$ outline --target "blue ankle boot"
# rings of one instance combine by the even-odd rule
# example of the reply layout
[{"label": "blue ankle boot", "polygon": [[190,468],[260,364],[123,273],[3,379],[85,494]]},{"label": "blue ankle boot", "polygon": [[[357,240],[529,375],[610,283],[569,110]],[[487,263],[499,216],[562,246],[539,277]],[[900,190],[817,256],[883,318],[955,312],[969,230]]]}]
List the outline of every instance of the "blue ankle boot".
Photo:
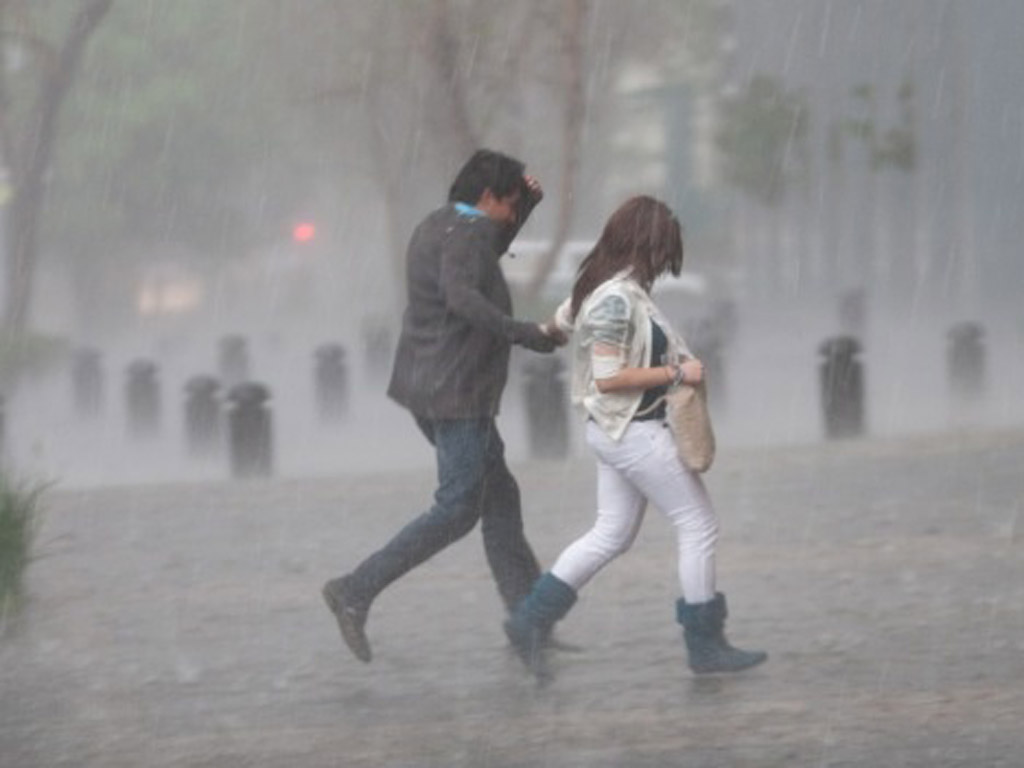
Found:
[{"label": "blue ankle boot", "polygon": [[767,653],[759,651],[745,651],[731,647],[724,634],[724,623],[727,616],[725,596],[718,592],[711,601],[690,605],[680,598],[677,602],[677,620],[684,628],[684,639],[688,652],[690,668],[696,673],[737,672],[757,665],[767,660]]},{"label": "blue ankle boot", "polygon": [[549,572],[543,574],[535,583],[530,593],[519,604],[504,624],[506,634],[515,650],[523,662],[540,682],[550,677],[543,651],[555,623],[564,617],[576,602],[577,596],[575,590]]}]

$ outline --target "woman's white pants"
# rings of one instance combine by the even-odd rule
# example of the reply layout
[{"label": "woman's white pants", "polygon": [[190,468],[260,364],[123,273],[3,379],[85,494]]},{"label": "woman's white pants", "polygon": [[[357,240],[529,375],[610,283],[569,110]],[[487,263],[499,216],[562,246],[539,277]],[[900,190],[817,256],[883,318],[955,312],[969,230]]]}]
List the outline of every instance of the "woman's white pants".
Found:
[{"label": "woman's white pants", "polygon": [[631,422],[621,440],[614,441],[592,421],[587,421],[585,438],[597,457],[597,517],[593,527],[563,551],[551,570],[554,575],[578,591],[604,566],[631,546],[639,530],[648,501],[662,511],[673,525],[677,538],[679,579],[683,598],[690,603],[702,603],[715,598],[715,550],[718,533],[718,520],[700,476],[686,469],[679,460],[671,432],[660,420]]}]

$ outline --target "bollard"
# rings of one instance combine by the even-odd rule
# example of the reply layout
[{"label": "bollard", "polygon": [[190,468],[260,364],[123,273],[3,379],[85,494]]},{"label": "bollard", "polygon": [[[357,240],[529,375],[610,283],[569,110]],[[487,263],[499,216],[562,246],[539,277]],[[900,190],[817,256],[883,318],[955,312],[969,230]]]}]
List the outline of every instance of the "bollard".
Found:
[{"label": "bollard", "polygon": [[129,435],[135,438],[148,438],[157,435],[160,425],[160,392],[156,365],[152,361],[141,359],[133,362],[127,367],[127,379],[125,391],[127,424]]},{"label": "bollard", "polygon": [[727,403],[726,396],[726,367],[723,346],[718,339],[710,339],[696,351],[696,355],[703,365],[705,373],[705,387],[709,402],[713,402],[718,410],[723,409]]},{"label": "bollard", "polygon": [[825,358],[820,369],[822,403],[826,438],[834,439],[862,436],[864,430],[864,393],[862,365],[857,358],[861,351],[860,343],[852,336],[838,336],[826,340],[819,346],[819,354]]},{"label": "bollard", "polygon": [[345,348],[338,344],[324,344],[315,350],[315,369],[314,376],[316,401],[319,415],[323,420],[331,422],[337,421],[347,414],[349,402],[349,378],[347,368]]},{"label": "bollard", "polygon": [[185,424],[186,446],[188,454],[194,457],[208,457],[217,453],[220,449],[222,437],[222,412],[218,394],[220,386],[217,379],[207,375],[201,375],[190,378],[185,385],[184,420]]},{"label": "bollard", "polygon": [[228,393],[228,431],[231,473],[236,479],[272,475],[273,457],[271,413],[266,404],[270,397],[268,388],[256,382],[244,382],[231,388]]},{"label": "bollard", "polygon": [[979,324],[972,322],[964,322],[953,326],[948,332],[947,367],[950,392],[956,397],[962,400],[973,400],[979,398],[984,392],[986,384],[986,356],[983,338],[984,330]]},{"label": "bollard", "polygon": [[715,403],[717,409],[722,409],[726,402],[726,372],[725,349],[731,330],[719,324],[713,315],[698,317],[687,331],[686,337],[690,344],[692,353],[703,363],[705,372],[705,385],[709,401]]},{"label": "bollard", "polygon": [[553,355],[533,357],[525,366],[524,399],[528,422],[528,440],[530,455],[535,458],[564,458],[569,454],[569,419],[566,407],[566,387],[563,379],[564,363],[560,357]]},{"label": "bollard", "polygon": [[73,353],[71,372],[74,408],[77,415],[84,417],[94,417],[102,411],[104,385],[101,364],[101,356],[98,350],[90,348],[82,348]]},{"label": "bollard", "polygon": [[219,344],[219,372],[225,387],[229,389],[248,380],[250,375],[250,369],[248,343],[242,335],[229,335],[222,338]]},{"label": "bollard", "polygon": [[389,324],[382,319],[377,318],[364,321],[362,328],[362,339],[366,369],[372,377],[382,377],[388,374],[392,360],[392,332]]}]

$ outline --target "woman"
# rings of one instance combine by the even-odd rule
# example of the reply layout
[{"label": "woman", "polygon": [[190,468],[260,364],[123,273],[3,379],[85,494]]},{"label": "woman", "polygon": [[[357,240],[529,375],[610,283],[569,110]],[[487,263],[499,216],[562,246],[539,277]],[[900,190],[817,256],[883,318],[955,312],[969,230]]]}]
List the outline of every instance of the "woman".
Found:
[{"label": "woman", "polygon": [[715,548],[718,531],[717,519],[702,480],[679,461],[671,431],[666,427],[663,395],[672,384],[701,382],[704,370],[653,303],[648,293],[656,279],[667,272],[678,276],[684,259],[680,224],[666,205],[643,195],[626,201],[609,219],[599,241],[580,266],[571,296],[557,311],[553,322],[565,333],[574,332],[572,398],[587,412],[586,440],[598,459],[597,517],[594,526],[562,552],[549,572],[542,575],[505,624],[506,633],[526,665],[539,677],[547,676],[542,650],[554,626],[575,603],[578,591],[605,565],[628,549],[637,535],[648,500],[660,509],[672,523],[677,534],[681,595],[676,604],[677,619],[683,627],[690,668],[697,673],[740,671],[766,661],[767,653],[738,650],[727,642],[723,630],[726,613],[725,596],[715,590]]}]

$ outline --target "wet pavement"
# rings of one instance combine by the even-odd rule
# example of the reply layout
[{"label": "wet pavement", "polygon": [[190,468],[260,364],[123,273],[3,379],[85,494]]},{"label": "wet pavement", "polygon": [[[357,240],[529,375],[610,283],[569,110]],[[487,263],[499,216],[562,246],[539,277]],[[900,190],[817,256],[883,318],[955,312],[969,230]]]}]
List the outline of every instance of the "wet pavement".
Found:
[{"label": "wet pavement", "polygon": [[[585,650],[555,658],[556,682],[537,690],[505,644],[498,601],[476,532],[389,589],[375,604],[368,627],[376,659],[364,666],[345,651],[319,593],[321,582],[352,565],[424,507],[432,491],[431,470],[307,480],[208,483],[50,491],[38,559],[30,570],[28,611],[0,642],[0,763],[4,768],[162,766],[628,767],[1023,766],[1024,747],[1024,432],[985,432],[722,452],[708,479],[723,524],[718,580],[730,603],[729,637],[739,646],[768,649],[770,662],[741,676],[696,678],[687,671],[678,625],[674,625],[675,565],[669,526],[653,509],[633,549],[596,578],[558,632]],[[529,536],[545,565],[590,522],[594,494],[592,462],[582,457],[564,462],[518,462]]]}]

